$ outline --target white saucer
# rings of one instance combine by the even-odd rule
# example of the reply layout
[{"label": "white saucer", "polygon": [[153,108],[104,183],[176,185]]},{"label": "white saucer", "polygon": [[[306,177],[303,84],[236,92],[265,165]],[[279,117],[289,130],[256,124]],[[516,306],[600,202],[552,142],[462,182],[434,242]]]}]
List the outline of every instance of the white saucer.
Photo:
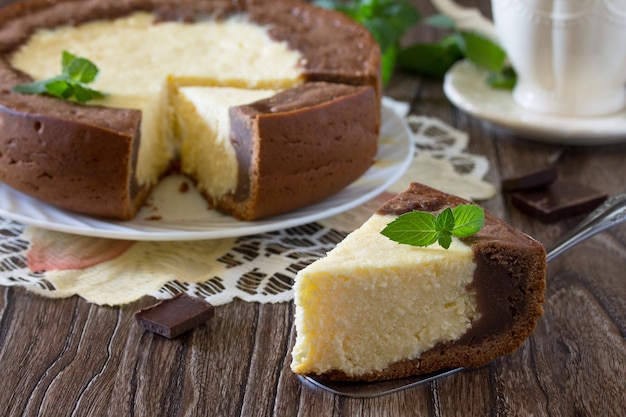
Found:
[{"label": "white saucer", "polygon": [[449,100],[456,106],[471,115],[489,122],[497,126],[523,137],[549,143],[571,145],[601,145],[621,143],[626,143],[626,109],[619,112],[604,116],[584,118],[571,118],[539,114],[523,108],[514,103],[510,91],[491,88],[485,81],[486,73],[468,61],[461,61],[453,66],[446,75],[444,81],[444,91]]}]

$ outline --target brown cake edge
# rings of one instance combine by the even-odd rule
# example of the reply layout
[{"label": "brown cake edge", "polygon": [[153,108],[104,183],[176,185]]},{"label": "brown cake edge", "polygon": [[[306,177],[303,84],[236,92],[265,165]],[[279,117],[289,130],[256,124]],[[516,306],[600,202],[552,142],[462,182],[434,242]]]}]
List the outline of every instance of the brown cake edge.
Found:
[{"label": "brown cake edge", "polygon": [[[380,126],[379,101],[373,88],[369,86],[357,86],[320,82],[309,82],[278,94],[271,98],[231,109],[232,142],[238,159],[239,177],[237,190],[217,200],[217,208],[243,220],[252,220],[290,211],[317,202],[338,192],[356,180],[373,165],[377,151]],[[338,126],[344,126],[339,138],[335,137],[338,133]],[[355,147],[360,147],[359,153],[351,152]],[[258,140],[260,134],[264,139]]]}]

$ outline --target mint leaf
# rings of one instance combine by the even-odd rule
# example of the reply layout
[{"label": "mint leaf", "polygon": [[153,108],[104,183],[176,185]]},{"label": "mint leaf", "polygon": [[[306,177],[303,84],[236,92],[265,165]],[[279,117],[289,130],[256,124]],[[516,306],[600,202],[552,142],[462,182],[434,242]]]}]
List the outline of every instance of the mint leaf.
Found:
[{"label": "mint leaf", "polygon": [[448,207],[441,212],[436,218],[435,224],[437,231],[451,231],[455,224],[455,218],[452,210]]},{"label": "mint leaf", "polygon": [[93,99],[101,99],[107,96],[96,90],[91,89],[87,87],[82,84],[75,84],[73,90],[74,96],[78,102],[84,103]]},{"label": "mint leaf", "polygon": [[96,66],[88,60],[83,58],[77,58],[69,64],[67,75],[72,79],[80,83],[88,84],[95,80],[98,73],[98,70]]},{"label": "mint leaf", "polygon": [[389,28],[390,32],[394,33],[396,39],[395,46],[399,44],[400,39],[406,31],[418,23],[421,18],[420,14],[414,6],[408,2],[404,1],[390,0],[379,0],[380,7],[380,11],[375,9],[375,13],[379,13],[381,17]]},{"label": "mint leaf", "polygon": [[373,35],[380,47],[382,53],[386,53],[387,49],[396,45],[397,37],[396,31],[393,27],[389,26],[387,21],[379,17],[372,17],[361,22],[361,24],[367,28],[369,32]]},{"label": "mint leaf", "polygon": [[47,92],[46,84],[51,83],[63,78],[63,76],[57,76],[59,77],[52,78],[48,80],[40,81],[18,85],[13,88],[14,91],[26,94],[43,94]]},{"label": "mint leaf", "polygon": [[394,46],[387,49],[381,56],[381,71],[383,82],[383,84],[387,84],[394,72],[397,59],[397,47]]},{"label": "mint leaf", "polygon": [[45,85],[47,93],[53,96],[64,99],[68,99],[73,96],[74,92],[74,87],[69,83],[66,80],[60,79],[54,80],[49,82]]},{"label": "mint leaf", "polygon": [[67,51],[63,51],[62,54],[61,64],[62,68],[62,73],[64,74],[68,74],[69,72],[69,68],[71,64],[77,57],[73,54]]},{"label": "mint leaf", "polygon": [[490,71],[500,71],[503,67],[506,60],[506,54],[501,47],[483,36],[476,33],[462,31],[457,33],[459,46],[465,57],[478,66],[486,69]]},{"label": "mint leaf", "polygon": [[437,241],[437,232],[435,224],[436,217],[432,213],[413,211],[415,212],[406,213],[399,216],[385,227],[381,232],[385,236],[396,242],[407,244],[414,246],[429,246]]},{"label": "mint leaf", "polygon": [[487,75],[486,81],[491,87],[496,88],[503,89],[512,90],[515,85],[517,80],[517,76],[515,70],[509,66],[505,66],[503,69],[497,72],[492,72]]},{"label": "mint leaf", "polygon": [[62,74],[46,80],[23,84],[13,87],[14,91],[26,94],[42,94],[51,96],[66,100],[73,100],[83,103],[93,99],[104,98],[106,94],[90,88],[87,85],[96,79],[99,71],[96,65],[87,59],[76,56],[64,50],[61,59],[61,66]]},{"label": "mint leaf", "polygon": [[455,219],[452,211],[449,207],[445,209],[437,216],[435,224],[437,231],[437,240],[443,248],[448,249],[452,241],[452,235],[451,231],[454,227],[455,223]]},{"label": "mint leaf", "polygon": [[480,207],[473,205],[461,205],[451,209],[454,217],[454,226],[451,230],[452,234],[457,237],[466,237],[474,234],[481,230],[484,225],[484,218],[485,220],[484,212]]},{"label": "mint leaf", "polygon": [[399,66],[406,70],[432,77],[443,77],[445,74],[454,63],[463,58],[463,55],[457,44],[455,39],[450,35],[433,44],[425,43],[417,43],[410,46],[399,51],[397,61]]},{"label": "mint leaf", "polygon": [[515,86],[517,79],[516,74],[512,67],[506,65],[507,59],[506,52],[497,44],[479,34],[468,32],[460,32],[456,35],[459,37],[459,44],[466,58],[478,66],[488,71],[486,79],[487,84],[495,88],[506,89],[511,89]]},{"label": "mint leaf", "polygon": [[452,242],[452,235],[449,231],[443,230],[442,230],[438,232],[437,236],[437,240],[440,245],[441,246],[445,249],[449,248]]},{"label": "mint leaf", "polygon": [[442,211],[436,216],[428,212],[414,211],[400,215],[386,226],[380,233],[398,243],[424,247],[429,246],[436,242],[445,249],[449,248],[452,242],[452,236],[459,237],[467,237],[478,232],[484,226],[484,211],[478,206],[470,204],[458,206],[452,209],[448,207]]}]

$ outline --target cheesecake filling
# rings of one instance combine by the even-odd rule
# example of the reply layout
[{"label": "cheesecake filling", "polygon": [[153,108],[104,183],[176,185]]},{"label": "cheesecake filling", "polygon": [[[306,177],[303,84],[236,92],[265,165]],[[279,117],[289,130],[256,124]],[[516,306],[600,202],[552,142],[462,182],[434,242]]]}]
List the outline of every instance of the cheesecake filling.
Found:
[{"label": "cheesecake filling", "polygon": [[177,102],[172,96],[183,86],[222,86],[249,89],[285,89],[299,84],[304,80],[300,66],[301,54],[297,51],[289,49],[285,42],[275,42],[269,35],[269,29],[252,23],[239,16],[221,20],[209,20],[191,23],[177,22],[155,22],[154,14],[138,12],[119,19],[94,21],[79,25],[37,30],[13,55],[10,61],[12,66],[30,75],[36,80],[43,80],[59,74],[62,51],[66,50],[75,55],[87,58],[99,67],[99,78],[89,86],[108,94],[105,99],[93,101],[88,104],[120,108],[134,108],[142,111],[141,134],[142,138],[138,154],[137,179],[140,185],[155,185],[174,159],[179,157],[180,148],[173,131]]},{"label": "cheesecake filling", "polygon": [[228,193],[235,193],[238,181],[238,165],[235,150],[230,139],[231,124],[229,114],[229,107],[247,104],[276,95],[276,90],[255,90],[226,87],[183,87],[178,90],[174,101],[176,112],[175,135],[181,143],[181,171],[197,179],[198,190],[211,199],[217,199]]},{"label": "cheesecake filling", "polygon": [[[332,372],[341,372],[353,377],[379,371],[398,361],[416,358],[439,343],[459,340],[471,327],[472,322],[479,318],[475,293],[470,287],[476,266],[471,248],[456,238],[447,250],[436,244],[425,248],[397,244],[379,233],[396,216],[376,214],[359,229],[349,235],[323,258],[300,271],[295,282],[296,326],[297,334],[291,367],[294,372],[304,374],[320,374]],[[392,257],[371,258],[371,253],[393,253]]]}]

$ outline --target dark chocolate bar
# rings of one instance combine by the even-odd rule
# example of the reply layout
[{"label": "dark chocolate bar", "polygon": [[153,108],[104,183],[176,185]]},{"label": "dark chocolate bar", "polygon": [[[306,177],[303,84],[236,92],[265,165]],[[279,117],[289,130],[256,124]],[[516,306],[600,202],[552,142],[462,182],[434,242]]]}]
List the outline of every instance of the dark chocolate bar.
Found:
[{"label": "dark chocolate bar", "polygon": [[583,185],[571,179],[558,179],[549,186],[539,189],[521,192],[516,192],[511,194],[512,204],[520,210],[535,217],[544,222],[552,222],[579,214],[589,212],[601,204],[606,200],[607,195],[592,188]]},{"label": "dark chocolate bar", "polygon": [[547,186],[556,181],[558,174],[557,168],[553,166],[548,168],[526,174],[521,176],[501,180],[501,187],[502,191],[508,192],[524,190],[529,190]]},{"label": "dark chocolate bar", "polygon": [[204,323],[214,316],[214,307],[209,303],[202,299],[195,297],[191,297],[183,293],[181,293],[169,299],[163,300],[154,305],[141,310],[135,313],[135,317],[140,325],[147,330],[165,337],[171,339],[176,337],[187,331]]}]

